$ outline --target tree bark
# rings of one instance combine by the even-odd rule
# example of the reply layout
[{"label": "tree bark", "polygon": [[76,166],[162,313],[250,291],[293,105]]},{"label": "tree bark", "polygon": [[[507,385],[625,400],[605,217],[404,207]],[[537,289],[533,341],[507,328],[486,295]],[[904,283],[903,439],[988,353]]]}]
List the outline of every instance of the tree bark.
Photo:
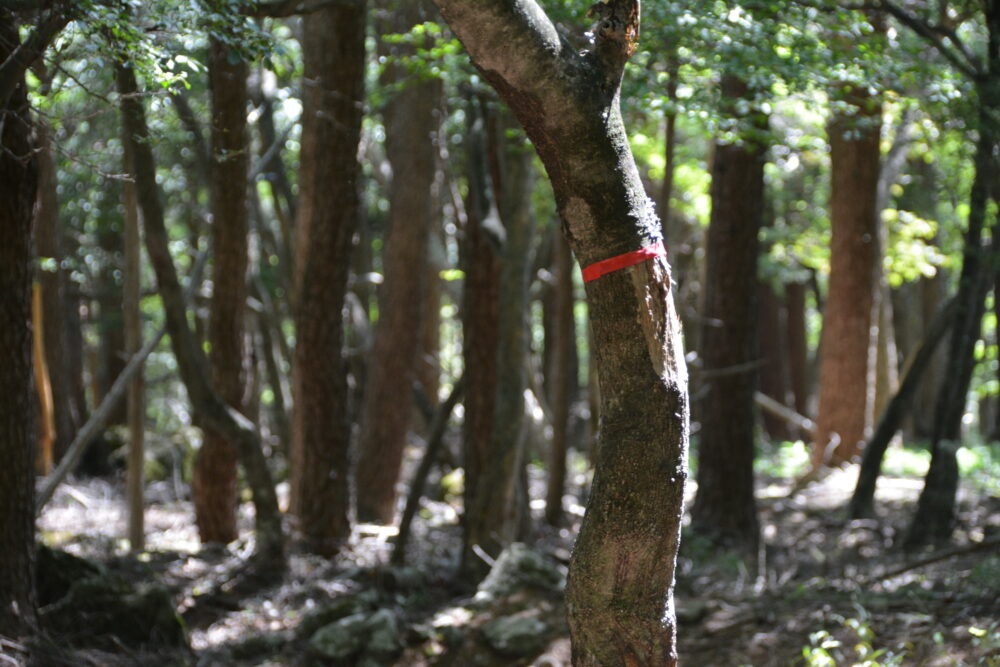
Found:
[{"label": "tree bark", "polygon": [[[500,267],[498,254],[487,230],[487,219],[496,214],[487,172],[484,110],[478,100],[470,99],[466,109],[468,127],[465,142],[468,186],[467,215],[462,260],[465,277],[462,299],[463,335],[463,360],[467,385],[464,402],[463,441],[464,494],[463,535],[467,535],[476,496],[490,463],[490,440],[493,427],[497,386],[498,346],[498,307],[500,287]],[[472,580],[483,569],[478,556],[472,552],[470,543],[470,549],[463,548],[460,570]]]},{"label": "tree bark", "polygon": [[[576,335],[574,316],[574,291],[571,250],[563,237],[559,234],[553,238],[553,278],[554,284],[551,351],[547,376],[549,380],[549,402],[552,412],[552,440],[549,450],[545,519],[549,525],[558,526],[563,519],[563,496],[566,484],[570,413],[573,396],[577,388]],[[551,343],[547,337],[546,346]]]},{"label": "tree bark", "polygon": [[293,406],[291,480],[291,507],[304,548],[323,555],[335,555],[349,536],[348,451],[349,447],[348,392],[343,355],[343,314],[352,237],[360,216],[358,146],[360,138],[364,84],[366,7],[361,3],[329,7],[313,13],[303,25],[304,87],[299,205],[295,261],[295,315],[297,342],[293,358]]},{"label": "tree bark", "polygon": [[[392,524],[395,514],[399,478],[412,410],[399,402],[399,390],[410,387],[415,379],[420,350],[429,235],[434,214],[435,142],[442,82],[437,77],[415,82],[404,64],[396,62],[386,71],[384,84],[403,86],[389,101],[384,112],[387,155],[393,175],[389,193],[390,219],[383,257],[384,278],[379,301],[379,317],[369,362],[362,412],[356,480],[356,504],[358,520]],[[404,34],[431,17],[431,4],[414,0],[400,0],[383,9],[393,14],[379,32]],[[412,57],[417,49],[429,47],[428,37],[413,44],[388,45],[388,56],[394,59]]]},{"label": "tree bark", "polygon": [[531,247],[534,225],[530,196],[533,179],[532,159],[528,148],[518,140],[506,135],[517,127],[508,114],[498,115],[495,124],[487,123],[494,189],[503,235],[499,251],[499,280],[501,287],[497,303],[496,378],[492,424],[486,453],[487,465],[482,469],[465,516],[462,561],[466,566],[466,576],[477,580],[486,574],[485,563],[473,552],[480,549],[495,559],[503,547],[518,539],[526,507],[518,493],[518,477],[524,464],[524,393],[527,386],[526,374],[529,330],[527,325],[529,273],[532,266]]},{"label": "tree bark", "polygon": [[214,431],[236,444],[253,500],[257,533],[255,559],[261,573],[278,573],[284,565],[284,538],[275,490],[258,434],[253,424],[219,397],[210,383],[207,372],[208,364],[195,336],[188,323],[184,298],[170,252],[162,204],[155,176],[155,163],[143,106],[139,96],[134,72],[127,62],[115,67],[125,135],[132,145],[137,193],[144,226],[146,249],[156,277],[158,290],[164,307],[167,328],[181,379],[187,391],[192,408],[194,422],[206,431]]},{"label": "tree bark", "polygon": [[[789,388],[789,350],[785,320],[784,301],[766,281],[759,279],[757,289],[759,315],[757,332],[758,352],[762,364],[760,369],[759,386],[760,391],[783,405],[788,405],[790,393]],[[766,411],[762,413],[763,428],[773,443],[792,439],[792,426],[786,421]]]},{"label": "tree bark", "polygon": [[[128,512],[127,531],[131,552],[143,552],[145,545],[144,533],[145,411],[145,383],[141,367],[129,383],[126,403],[127,423],[129,434],[126,492]],[[140,224],[136,190],[134,181],[123,181],[124,237],[123,306],[125,330],[125,349],[130,358],[137,354],[142,347],[141,294],[141,245]],[[128,137],[123,136],[124,174],[134,174],[132,150]]]},{"label": "tree bark", "polygon": [[[210,178],[212,213],[213,267],[213,287],[208,330],[212,382],[221,399],[241,412],[245,412],[245,327],[248,255],[248,217],[246,187],[248,166],[247,117],[247,64],[240,58],[231,61],[232,48],[218,38],[211,38],[209,46],[209,77],[212,109]],[[238,501],[237,456],[235,444],[217,433],[208,432],[196,457],[192,477],[192,493],[200,539],[204,543],[229,543],[239,536],[236,521]]]},{"label": "tree bark", "polygon": [[[31,139],[31,122],[26,83],[22,72],[5,104],[0,105],[0,207],[0,316],[0,346],[5,361],[0,364],[0,464],[0,627],[5,635],[18,637],[36,630],[37,624],[34,584],[34,474],[35,404],[33,400],[31,309],[32,272],[31,225],[36,192],[37,174]],[[0,64],[8,59],[20,43],[17,22],[7,9],[0,9]]]},{"label": "tree bark", "polygon": [[[669,268],[665,258],[658,256],[586,282],[595,358],[601,381],[601,436],[591,499],[571,561],[567,597],[575,665],[643,664],[676,665],[677,656],[672,594],[686,467],[687,433],[687,379],[679,326],[670,293]],[[486,3],[435,0],[484,77],[508,103],[535,146],[548,173],[570,245],[583,267],[651,246],[663,239],[661,226],[644,192],[626,137],[619,107],[619,83],[638,34],[638,2],[619,0],[593,6],[599,17],[593,50],[581,54],[561,37],[535,0]]]},{"label": "tree bark", "polygon": [[828,128],[831,157],[831,262],[828,295],[823,317],[824,329],[820,357],[820,381],[816,439],[813,444],[812,467],[844,464],[857,456],[870,428],[873,394],[870,378],[870,350],[872,315],[877,266],[880,257],[876,203],[879,167],[879,134],[881,101],[858,87],[846,86],[846,92],[841,92],[842,101],[851,111],[836,112]]},{"label": "tree bark", "polygon": [[[806,324],[806,300],[807,286],[803,281],[785,284],[785,297],[789,374],[790,387],[792,392],[794,409],[801,415],[808,415],[809,395],[809,357]],[[798,437],[811,441],[811,435],[799,432]]]},{"label": "tree bark", "polygon": [[[758,238],[763,216],[765,146],[747,130],[740,144],[716,144],[712,169],[712,210],[708,233],[706,257],[707,264],[700,354],[706,373],[718,371],[708,382],[708,391],[701,405],[701,429],[699,441],[698,489],[692,509],[692,529],[721,545],[735,548],[755,557],[759,535],[753,477],[754,441],[754,398],[757,376],[757,270]],[[727,101],[732,104],[749,94],[746,84],[731,74],[723,75],[722,91]],[[757,117],[751,129],[759,128],[763,119]]]}]

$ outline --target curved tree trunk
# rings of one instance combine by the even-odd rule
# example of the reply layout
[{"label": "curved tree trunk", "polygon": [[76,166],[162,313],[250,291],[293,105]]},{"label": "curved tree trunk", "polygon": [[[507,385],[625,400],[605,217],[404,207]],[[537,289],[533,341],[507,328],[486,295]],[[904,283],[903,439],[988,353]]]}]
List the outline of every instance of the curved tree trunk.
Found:
[{"label": "curved tree trunk", "polygon": [[[701,408],[701,428],[699,440],[698,490],[692,510],[692,528],[715,541],[755,556],[759,532],[754,491],[753,465],[754,453],[754,395],[757,377],[757,271],[758,237],[763,215],[765,147],[748,135],[742,144],[716,144],[712,172],[712,212],[708,233],[703,315],[705,322],[700,341],[707,392]],[[723,94],[732,102],[747,96],[747,85],[732,75],[723,75]]]},{"label": "curved tree trunk", "polygon": [[[436,77],[415,82],[404,64],[396,64],[385,75],[385,84],[403,86],[389,101],[385,110],[386,150],[393,174],[390,190],[390,218],[383,259],[385,279],[380,292],[378,321],[368,367],[362,411],[356,483],[357,520],[389,524],[394,521],[397,488],[412,410],[398,398],[406,395],[415,378],[420,350],[427,267],[428,240],[433,214],[436,149],[434,135],[437,128],[441,83]],[[406,34],[416,25],[430,19],[430,4],[411,0],[402,0],[382,9],[394,12],[380,32]],[[389,49],[391,58],[410,58],[417,48],[426,48],[429,43],[399,44]]]},{"label": "curved tree trunk", "polygon": [[586,282],[595,357],[601,381],[601,437],[591,498],[571,562],[567,598],[575,665],[649,664],[674,665],[677,659],[672,594],[686,466],[687,433],[687,381],[679,327],[670,292],[669,267],[662,255],[639,257],[631,254],[662,241],[662,228],[645,194],[627,140],[619,108],[619,85],[638,30],[638,3],[633,0],[612,0],[594,5],[599,23],[593,50],[582,55],[562,39],[535,0],[488,3],[436,0],[443,14],[486,79],[509,104],[535,146],[547,170],[570,245],[583,267],[628,254],[629,265]]},{"label": "curved tree trunk", "polygon": [[[0,212],[0,313],[0,345],[4,361],[0,365],[0,485],[0,626],[4,635],[19,637],[35,629],[37,622],[34,589],[34,500],[35,404],[33,400],[31,310],[32,271],[31,225],[36,191],[36,164],[32,156],[31,123],[26,83],[23,74],[17,79],[9,100],[0,100]],[[0,63],[5,62],[20,42],[16,22],[6,9],[0,8]]]},{"label": "curved tree trunk", "polygon": [[[248,235],[247,187],[248,149],[246,124],[247,106],[247,64],[239,58],[232,62],[232,49],[216,37],[209,44],[209,74],[212,106],[210,175],[212,210],[213,267],[213,288],[208,330],[212,382],[220,397],[235,409],[244,411],[244,338],[245,308],[247,295]],[[237,456],[235,445],[217,433],[208,432],[195,460],[192,481],[192,493],[200,539],[204,543],[227,543],[237,538]]]},{"label": "curved tree trunk", "polygon": [[304,86],[299,206],[295,260],[295,317],[297,341],[293,359],[293,409],[291,461],[291,511],[306,549],[325,555],[334,555],[350,535],[349,519],[348,454],[350,434],[347,379],[343,357],[343,316],[351,243],[360,216],[357,151],[360,138],[364,77],[366,7],[363,1],[355,4],[328,7],[311,14],[303,24]]},{"label": "curved tree trunk", "polygon": [[195,335],[188,323],[184,298],[170,251],[162,204],[155,176],[155,163],[145,116],[133,69],[126,62],[115,67],[125,135],[131,141],[137,196],[142,215],[147,253],[157,279],[157,287],[163,304],[167,328],[181,379],[185,386],[192,407],[193,421],[207,431],[213,431],[235,443],[253,499],[256,525],[256,565],[265,573],[277,573],[284,564],[284,539],[276,494],[258,434],[253,424],[219,397],[209,381],[207,361]]},{"label": "curved tree trunk", "polygon": [[840,112],[831,121],[828,130],[831,155],[831,264],[827,302],[823,314],[823,335],[820,353],[820,377],[816,440],[813,444],[812,467],[843,464],[857,456],[870,428],[874,389],[871,383],[871,326],[879,252],[876,201],[879,167],[879,132],[881,104],[879,99],[856,87],[848,87],[842,95],[845,104],[853,107],[852,113]]}]

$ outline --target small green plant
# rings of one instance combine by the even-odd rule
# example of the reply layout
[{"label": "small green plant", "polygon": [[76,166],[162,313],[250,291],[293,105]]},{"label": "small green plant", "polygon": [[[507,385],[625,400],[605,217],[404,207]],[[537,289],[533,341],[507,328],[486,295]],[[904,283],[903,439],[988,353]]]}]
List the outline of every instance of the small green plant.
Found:
[{"label": "small green plant", "polygon": [[839,667],[843,665],[854,667],[899,667],[903,665],[907,654],[906,647],[901,647],[896,651],[885,648],[876,649],[874,645],[876,636],[870,625],[871,616],[865,608],[855,604],[856,616],[848,618],[836,617],[844,627],[850,631],[855,639],[849,646],[826,630],[819,630],[809,635],[810,644],[802,649],[805,667]]}]

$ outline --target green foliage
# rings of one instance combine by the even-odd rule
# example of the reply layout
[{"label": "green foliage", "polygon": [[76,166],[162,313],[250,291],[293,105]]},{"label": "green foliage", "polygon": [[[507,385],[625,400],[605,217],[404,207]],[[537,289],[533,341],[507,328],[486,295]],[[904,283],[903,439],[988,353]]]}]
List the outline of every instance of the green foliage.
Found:
[{"label": "green foliage", "polygon": [[852,617],[833,616],[843,627],[836,635],[825,629],[818,630],[809,635],[809,645],[802,648],[803,665],[807,667],[839,667],[849,665],[853,667],[897,667],[907,664],[909,645],[898,646],[894,649],[884,648],[875,648],[876,635],[871,626],[873,618],[868,611],[859,604],[855,604],[856,615]]}]

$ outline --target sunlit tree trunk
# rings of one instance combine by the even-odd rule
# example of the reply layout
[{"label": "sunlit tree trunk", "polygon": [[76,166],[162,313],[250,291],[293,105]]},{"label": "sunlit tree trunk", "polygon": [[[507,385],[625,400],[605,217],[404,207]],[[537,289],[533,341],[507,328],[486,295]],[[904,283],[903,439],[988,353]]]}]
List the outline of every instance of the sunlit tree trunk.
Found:
[{"label": "sunlit tree trunk", "polygon": [[[592,347],[601,382],[601,434],[590,501],[571,562],[566,593],[574,664],[586,666],[625,664],[675,665],[677,660],[672,594],[686,467],[687,429],[687,380],[678,321],[673,308],[668,265],[656,246],[662,239],[662,228],[646,196],[627,141],[619,105],[620,81],[638,34],[638,3],[633,0],[613,0],[593,6],[598,18],[593,49],[582,54],[563,39],[535,0],[483,3],[434,0],[487,82],[505,99],[529,136],[547,170],[567,237],[580,264],[592,270],[586,288],[593,332]],[[602,274],[606,260],[628,264]]]},{"label": "sunlit tree trunk", "polygon": [[820,355],[817,431],[812,453],[813,467],[842,464],[856,458],[870,430],[874,395],[871,370],[871,326],[879,256],[877,194],[880,154],[879,150],[881,101],[858,86],[844,86],[836,98],[844,107],[836,112],[828,127],[831,156],[831,221],[832,231],[829,287],[823,318],[824,329]]}]

